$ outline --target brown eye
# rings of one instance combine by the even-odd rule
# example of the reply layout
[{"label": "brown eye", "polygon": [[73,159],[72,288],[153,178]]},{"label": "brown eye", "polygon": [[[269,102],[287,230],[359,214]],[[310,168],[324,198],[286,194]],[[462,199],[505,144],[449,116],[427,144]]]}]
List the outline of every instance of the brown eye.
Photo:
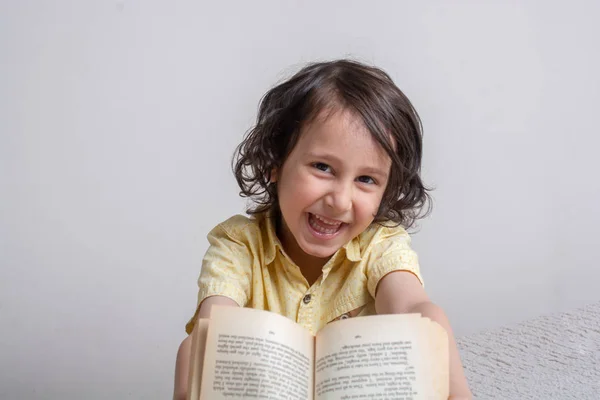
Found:
[{"label": "brown eye", "polygon": [[320,170],[324,172],[327,172],[330,168],[327,164],[318,162],[312,164],[313,167]]},{"label": "brown eye", "polygon": [[376,183],[374,179],[368,176],[361,176],[357,178],[359,182],[369,184],[374,184]]}]

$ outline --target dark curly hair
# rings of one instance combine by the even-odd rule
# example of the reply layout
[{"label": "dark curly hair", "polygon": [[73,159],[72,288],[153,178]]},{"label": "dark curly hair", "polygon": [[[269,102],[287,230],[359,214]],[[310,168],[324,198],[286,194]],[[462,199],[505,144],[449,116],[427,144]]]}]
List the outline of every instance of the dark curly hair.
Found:
[{"label": "dark curly hair", "polygon": [[[254,204],[246,211],[251,215],[278,208],[276,183],[271,182],[272,171],[280,168],[296,144],[303,126],[310,123],[323,110],[337,108],[348,110],[358,117],[391,158],[392,164],[390,178],[374,221],[380,223],[389,221],[408,228],[431,211],[431,199],[420,177],[422,154],[422,126],[419,116],[409,100],[395,84],[388,74],[378,68],[351,60],[344,59],[309,64],[288,79],[268,91],[261,100],[255,125],[236,149],[232,164],[233,170],[240,189],[240,195],[252,199]],[[426,204],[426,213],[420,214]]]}]

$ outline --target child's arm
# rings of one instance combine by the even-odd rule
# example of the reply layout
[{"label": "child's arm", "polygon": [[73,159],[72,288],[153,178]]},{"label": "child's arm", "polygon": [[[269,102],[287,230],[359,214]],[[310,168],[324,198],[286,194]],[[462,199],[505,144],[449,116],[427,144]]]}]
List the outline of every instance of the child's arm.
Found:
[{"label": "child's arm", "polygon": [[[175,372],[174,395],[173,400],[186,400],[188,385],[188,377],[190,360],[191,342],[191,334],[183,340],[179,348],[177,355]],[[239,306],[236,302],[227,297],[221,296],[213,296],[205,299],[200,306],[198,314],[198,319],[203,318],[208,318],[210,315],[210,310],[213,305]]]},{"label": "child's arm", "polygon": [[414,313],[419,313],[437,322],[447,331],[449,339],[450,363],[450,399],[468,399],[472,398],[464,373],[457,346],[448,320],[443,310],[438,306],[431,302],[419,280],[412,273],[404,271],[396,271],[388,274],[381,279],[377,287],[375,303],[377,314]]}]

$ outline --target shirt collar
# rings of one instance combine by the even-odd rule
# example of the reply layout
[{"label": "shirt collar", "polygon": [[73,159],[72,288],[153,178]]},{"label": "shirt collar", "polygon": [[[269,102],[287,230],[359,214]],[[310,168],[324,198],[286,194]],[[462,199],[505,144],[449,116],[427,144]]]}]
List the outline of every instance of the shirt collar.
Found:
[{"label": "shirt collar", "polygon": [[[276,213],[268,212],[264,214],[263,220],[265,231],[263,244],[264,254],[264,260],[266,264],[272,263],[278,251],[284,249],[279,239],[276,234]],[[352,262],[359,262],[362,258],[360,252],[360,245],[359,238],[355,237],[343,246],[344,252],[347,259]]]},{"label": "shirt collar", "polygon": [[283,248],[279,239],[276,234],[276,217],[274,213],[270,212],[264,214],[263,220],[264,228],[263,232],[267,232],[264,235],[263,248],[264,246],[264,260],[267,265],[273,262],[274,259],[278,250]]}]

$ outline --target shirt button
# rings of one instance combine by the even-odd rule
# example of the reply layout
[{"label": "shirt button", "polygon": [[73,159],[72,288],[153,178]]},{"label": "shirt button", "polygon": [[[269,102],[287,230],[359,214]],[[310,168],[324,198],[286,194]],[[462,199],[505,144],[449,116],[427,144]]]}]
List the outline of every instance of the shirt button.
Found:
[{"label": "shirt button", "polygon": [[304,304],[308,304],[311,300],[311,294],[306,294],[303,299]]}]

